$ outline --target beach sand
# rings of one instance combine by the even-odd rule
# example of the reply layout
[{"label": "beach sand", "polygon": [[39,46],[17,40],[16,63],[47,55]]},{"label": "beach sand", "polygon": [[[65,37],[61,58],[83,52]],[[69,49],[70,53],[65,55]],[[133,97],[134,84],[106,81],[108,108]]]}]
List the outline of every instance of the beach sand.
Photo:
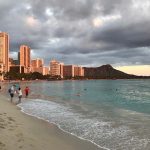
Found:
[{"label": "beach sand", "polygon": [[8,102],[8,97],[7,97],[0,95],[0,150],[99,150],[99,148],[93,144],[89,142],[80,139],[64,132],[54,125],[47,122],[27,115],[21,112],[19,107],[9,101]]}]

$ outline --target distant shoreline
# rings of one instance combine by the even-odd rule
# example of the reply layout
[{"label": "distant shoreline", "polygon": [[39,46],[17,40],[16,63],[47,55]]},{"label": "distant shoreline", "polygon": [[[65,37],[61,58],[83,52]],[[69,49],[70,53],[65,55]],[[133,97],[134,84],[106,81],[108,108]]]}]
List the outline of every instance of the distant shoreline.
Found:
[{"label": "distant shoreline", "polygon": [[56,79],[50,80],[44,79],[40,80],[42,79],[34,80],[8,80],[10,81],[6,80],[0,81],[0,82],[4,83],[2,82],[7,83],[13,83],[17,82],[15,83],[20,82],[30,82],[28,83],[32,82],[36,82],[47,81],[80,81],[95,80],[146,80],[150,79],[150,77],[143,77],[139,78],[120,78],[112,79],[114,78],[111,79],[107,78],[109,79],[105,78],[90,78],[86,79],[88,78],[84,79],[60,79],[62,80],[58,79],[60,80]]}]

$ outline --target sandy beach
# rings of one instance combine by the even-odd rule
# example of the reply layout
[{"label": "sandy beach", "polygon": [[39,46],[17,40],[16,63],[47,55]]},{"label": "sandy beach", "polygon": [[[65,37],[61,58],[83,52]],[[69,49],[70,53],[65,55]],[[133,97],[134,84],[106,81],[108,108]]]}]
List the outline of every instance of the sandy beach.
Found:
[{"label": "sandy beach", "polygon": [[27,115],[21,112],[19,108],[14,104],[7,100],[9,98],[2,95],[0,97],[0,150],[98,150],[99,148],[93,144],[89,142],[82,140],[79,139],[69,134],[65,133],[59,129],[59,128],[52,124],[50,124],[44,121]]}]

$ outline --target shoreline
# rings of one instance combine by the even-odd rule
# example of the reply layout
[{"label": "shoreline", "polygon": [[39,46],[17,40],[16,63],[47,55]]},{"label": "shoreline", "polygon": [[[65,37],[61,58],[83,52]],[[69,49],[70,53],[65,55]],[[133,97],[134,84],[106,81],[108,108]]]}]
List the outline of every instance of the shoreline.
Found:
[{"label": "shoreline", "polygon": [[[15,105],[12,104],[8,101],[6,96],[2,95],[0,97],[0,131],[2,131],[2,135],[0,138],[0,149],[9,150],[9,149],[14,150],[22,149],[23,150],[27,150],[25,149],[32,150],[49,150],[47,149],[51,148],[54,150],[64,149],[67,150],[96,150],[103,149],[105,148],[100,148],[95,145],[89,141],[85,140],[63,131],[56,125],[39,118],[23,113],[21,109]],[[13,145],[12,143],[12,138],[14,143]],[[18,143],[18,147],[16,147],[17,145]]]},{"label": "shoreline", "polygon": [[96,80],[150,80],[150,77],[145,77],[147,78],[92,78],[78,79],[66,79],[56,80],[58,79],[54,80],[41,79],[35,80],[8,80],[10,81],[6,80],[0,80],[0,83],[16,83],[20,82],[25,83],[38,82],[47,81],[51,82],[52,81],[81,81]]},{"label": "shoreline", "polygon": [[93,144],[100,150],[100,149],[105,150],[110,150],[110,149],[103,147],[102,147],[91,141],[83,138],[79,137],[72,133],[70,133],[64,130],[55,123],[53,122],[51,122],[47,120],[45,120],[39,117],[32,115],[29,114],[24,112],[23,108],[22,110],[20,106],[17,107],[19,107],[21,112],[31,117],[33,117],[48,123],[53,125],[57,127],[55,128],[57,128],[63,132],[70,135],[75,137],[76,138],[80,139],[86,142],[89,142]]}]

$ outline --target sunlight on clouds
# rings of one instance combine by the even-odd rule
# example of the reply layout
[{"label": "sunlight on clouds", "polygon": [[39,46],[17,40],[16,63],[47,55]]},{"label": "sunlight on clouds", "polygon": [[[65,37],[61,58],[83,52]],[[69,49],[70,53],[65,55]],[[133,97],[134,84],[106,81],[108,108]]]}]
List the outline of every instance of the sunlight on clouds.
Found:
[{"label": "sunlight on clouds", "polygon": [[117,14],[113,15],[105,16],[101,18],[104,22],[107,21],[112,21],[117,20],[121,18],[121,15],[120,14]]},{"label": "sunlight on clouds", "polygon": [[38,26],[38,22],[34,17],[30,16],[26,18],[26,21],[27,25],[28,25],[32,27],[36,26],[37,24]]},{"label": "sunlight on clouds", "polygon": [[92,22],[93,22],[94,27],[99,27],[103,25],[104,23],[114,21],[120,19],[121,19],[121,15],[120,14],[116,14],[114,15],[110,15],[102,17],[98,17],[94,18]]},{"label": "sunlight on clouds", "polygon": [[100,18],[96,18],[94,19],[93,20],[93,25],[96,27],[98,27],[102,25],[103,23],[101,19]]},{"label": "sunlight on clouds", "polygon": [[150,65],[139,65],[137,66],[126,66],[116,67],[116,69],[127,73],[129,74],[140,75],[144,75],[149,76],[150,74]]}]

